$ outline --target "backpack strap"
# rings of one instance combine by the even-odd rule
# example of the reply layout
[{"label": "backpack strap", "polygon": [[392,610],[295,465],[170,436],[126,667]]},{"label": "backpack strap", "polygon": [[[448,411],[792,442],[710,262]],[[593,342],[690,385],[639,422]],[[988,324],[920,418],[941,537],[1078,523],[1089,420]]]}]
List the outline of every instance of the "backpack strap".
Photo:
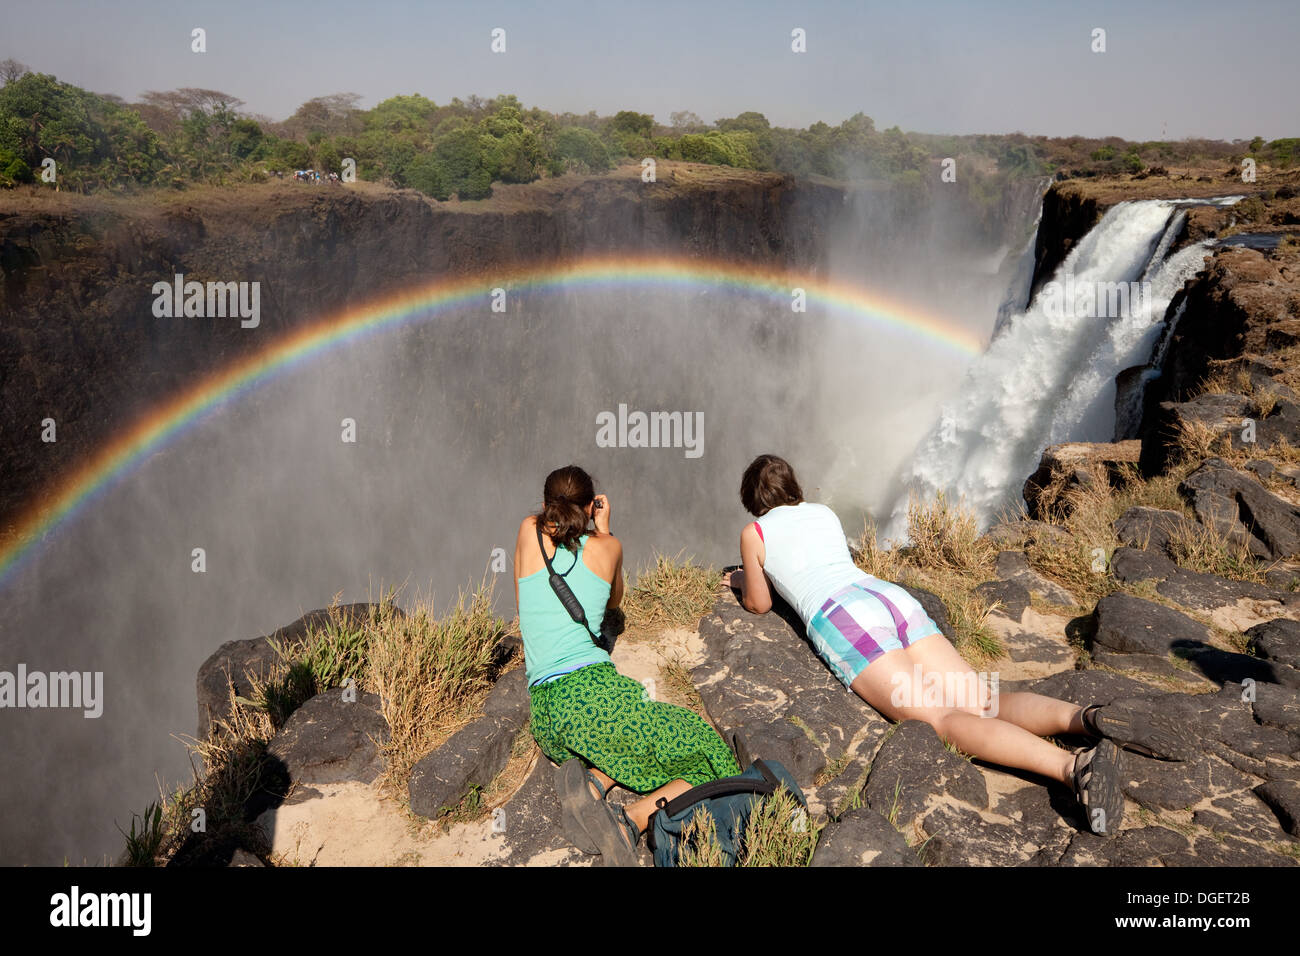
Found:
[{"label": "backpack strap", "polygon": [[756,759],[753,765],[759,769],[764,779],[759,780],[738,776],[729,777],[707,782],[697,786],[669,801],[660,800],[655,802],[657,807],[670,817],[675,816],[702,801],[745,793],[749,793],[761,796],[769,796],[779,788],[782,783],[761,759]]}]

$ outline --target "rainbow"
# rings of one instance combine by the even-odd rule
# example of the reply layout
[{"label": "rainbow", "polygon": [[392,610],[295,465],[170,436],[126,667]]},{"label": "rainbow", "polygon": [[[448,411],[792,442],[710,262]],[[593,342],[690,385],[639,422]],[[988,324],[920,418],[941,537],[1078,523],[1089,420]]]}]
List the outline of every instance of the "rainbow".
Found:
[{"label": "rainbow", "polygon": [[376,333],[472,304],[486,305],[492,288],[539,292],[611,288],[704,290],[766,295],[789,305],[794,288],[804,288],[808,303],[883,329],[895,329],[968,358],[982,351],[983,342],[944,319],[879,296],[860,286],[728,261],[624,254],[551,263],[538,267],[493,272],[490,280],[481,275],[441,279],[427,286],[407,291],[310,323],[280,337],[252,355],[237,360],[160,403],[101,446],[88,459],[59,478],[18,517],[13,533],[0,546],[0,585],[6,583],[20,565],[52,531],[78,514],[89,502],[219,406],[254,389],[307,360]]}]

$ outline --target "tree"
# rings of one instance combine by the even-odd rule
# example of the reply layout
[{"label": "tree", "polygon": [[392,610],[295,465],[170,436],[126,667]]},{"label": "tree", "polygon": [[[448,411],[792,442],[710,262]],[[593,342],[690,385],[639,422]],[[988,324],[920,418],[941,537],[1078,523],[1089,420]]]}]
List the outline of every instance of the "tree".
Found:
[{"label": "tree", "polygon": [[18,79],[31,71],[26,65],[12,58],[7,58],[0,62],[0,86],[6,85]]}]

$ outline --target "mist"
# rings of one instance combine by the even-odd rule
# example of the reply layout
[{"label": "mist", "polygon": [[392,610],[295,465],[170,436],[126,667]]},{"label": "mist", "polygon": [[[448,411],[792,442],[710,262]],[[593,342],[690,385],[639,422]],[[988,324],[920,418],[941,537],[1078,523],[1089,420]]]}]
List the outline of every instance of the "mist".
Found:
[{"label": "mist", "polygon": [[[398,601],[429,592],[441,608],[485,578],[494,584],[500,614],[515,614],[509,564],[519,520],[538,505],[547,471],[572,462],[585,466],[611,500],[613,530],[624,542],[630,576],[661,552],[719,565],[734,562],[745,513],[737,495],[742,469],[760,452],[780,453],[794,463],[808,497],[836,507],[851,535],[897,496],[902,473],[972,359],[926,343],[913,333],[837,313],[812,300],[806,314],[791,313],[789,299],[706,290],[627,290],[509,293],[506,313],[471,307],[382,331],[299,365],[211,412],[47,537],[0,595],[1,665],[104,672],[104,716],[89,721],[78,711],[9,711],[0,727],[10,773],[0,855],[9,864],[112,861],[133,813],[189,777],[190,763],[180,737],[196,731],[195,675],[200,663],[225,641],[261,636],[338,596],[345,602],[376,598],[390,586],[404,587]],[[876,187],[851,193],[851,213],[826,236],[825,274],[940,316],[984,339],[991,334],[1034,223],[1039,193],[1009,206],[995,241],[979,230],[938,189],[921,205]],[[630,411],[703,414],[702,454],[691,458],[684,447],[599,447],[597,420],[622,405]],[[507,553],[506,573],[488,570],[496,547]],[[206,571],[192,571],[194,548],[205,549]],[[345,419],[355,420],[356,442],[343,441]]]}]

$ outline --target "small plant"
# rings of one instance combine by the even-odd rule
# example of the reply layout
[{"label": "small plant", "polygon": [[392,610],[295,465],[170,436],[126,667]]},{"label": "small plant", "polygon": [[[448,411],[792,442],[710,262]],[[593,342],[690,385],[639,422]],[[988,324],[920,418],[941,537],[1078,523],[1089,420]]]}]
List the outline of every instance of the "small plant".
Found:
[{"label": "small plant", "polygon": [[[133,813],[129,833],[118,828],[126,839],[126,849],[124,865],[135,867],[151,867],[157,865],[157,857],[163,845],[165,834],[163,826],[163,806],[159,803],[150,803],[141,817]],[[141,825],[137,833],[137,820]]]}]

